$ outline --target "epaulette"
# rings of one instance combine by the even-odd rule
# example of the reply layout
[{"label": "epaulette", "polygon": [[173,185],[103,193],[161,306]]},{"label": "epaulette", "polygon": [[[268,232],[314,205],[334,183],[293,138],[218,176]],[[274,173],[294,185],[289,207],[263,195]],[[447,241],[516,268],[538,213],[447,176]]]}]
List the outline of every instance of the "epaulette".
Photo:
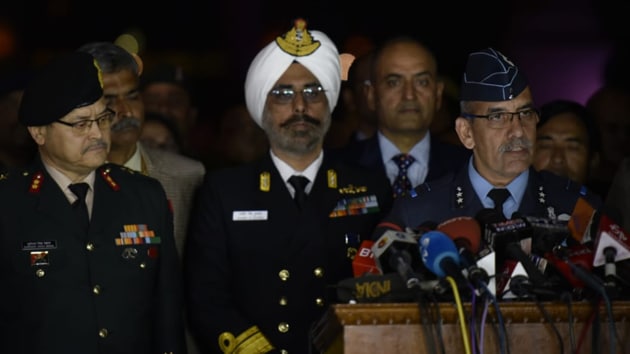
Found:
[{"label": "epaulette", "polygon": [[[116,191],[120,190],[120,186],[112,177],[110,173],[113,166],[114,165],[105,165],[98,171],[97,172],[105,181],[108,186],[113,190]],[[122,167],[124,166],[119,166]]]}]

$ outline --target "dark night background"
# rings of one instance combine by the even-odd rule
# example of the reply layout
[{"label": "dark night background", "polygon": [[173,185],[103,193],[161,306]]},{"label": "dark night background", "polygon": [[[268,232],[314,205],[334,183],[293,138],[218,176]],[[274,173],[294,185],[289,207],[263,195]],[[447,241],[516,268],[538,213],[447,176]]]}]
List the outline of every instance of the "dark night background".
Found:
[{"label": "dark night background", "polygon": [[630,2],[605,0],[511,1],[358,1],[348,2],[328,0],[305,2],[277,2],[244,0],[216,1],[188,0],[141,2],[114,0],[97,2],[74,0],[2,0],[0,7],[0,28],[10,32],[15,43],[10,51],[0,51],[0,74],[22,67],[35,67],[59,52],[75,49],[86,42],[102,40],[113,41],[121,34],[131,30],[144,36],[146,42],[140,53],[148,68],[162,61],[172,61],[183,65],[198,81],[197,95],[202,105],[213,106],[242,99],[242,85],[248,64],[260,47],[274,36],[288,30],[296,17],[305,17],[311,29],[324,31],[336,42],[341,52],[357,49],[349,39],[358,36],[369,38],[374,43],[394,34],[410,34],[422,40],[433,48],[438,58],[441,72],[457,82],[469,51],[492,46],[502,51],[523,68],[530,78],[538,104],[556,98],[570,98],[582,102],[604,81],[615,80],[624,83],[629,80],[623,65],[609,63],[626,63],[628,57]]}]

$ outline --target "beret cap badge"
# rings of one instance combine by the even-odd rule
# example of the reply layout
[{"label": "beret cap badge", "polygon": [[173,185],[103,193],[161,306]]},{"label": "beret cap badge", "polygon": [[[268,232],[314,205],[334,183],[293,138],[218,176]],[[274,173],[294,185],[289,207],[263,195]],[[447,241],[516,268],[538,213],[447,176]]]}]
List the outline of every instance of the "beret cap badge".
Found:
[{"label": "beret cap badge", "polygon": [[306,28],[306,21],[302,19],[297,19],[292,29],[283,35],[276,38],[276,42],[281,49],[289,54],[297,57],[310,55],[320,47],[321,43],[318,41],[313,39],[311,35]]}]

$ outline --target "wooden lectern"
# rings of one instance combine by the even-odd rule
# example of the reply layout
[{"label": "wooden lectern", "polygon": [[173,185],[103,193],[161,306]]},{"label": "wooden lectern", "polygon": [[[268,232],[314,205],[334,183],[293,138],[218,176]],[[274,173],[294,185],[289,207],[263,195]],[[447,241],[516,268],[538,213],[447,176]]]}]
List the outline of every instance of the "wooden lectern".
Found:
[{"label": "wooden lectern", "polygon": [[[381,304],[343,304],[333,305],[319,323],[314,335],[315,346],[323,353],[329,354],[408,353],[428,353],[419,308],[416,303],[385,303]],[[571,337],[581,353],[591,353],[594,345],[597,353],[610,354],[610,330],[608,313],[603,304],[597,309],[588,302],[576,302],[571,305],[571,317],[567,303],[543,302],[542,306],[553,320],[557,333],[549,322],[545,321],[540,308],[534,302],[504,302],[499,307],[505,324],[507,341],[510,354],[522,354],[571,353]],[[446,353],[466,353],[457,309],[454,303],[431,304],[440,311],[442,340]],[[630,302],[612,302],[614,322],[618,340],[615,345],[616,353],[630,353],[630,327],[627,322],[630,315]],[[484,332],[483,347],[483,354],[502,353],[494,308],[489,308]],[[470,321],[471,307],[469,302],[463,305],[466,321]],[[599,321],[589,321],[599,310]],[[593,330],[600,334],[598,337],[593,337]],[[577,343],[579,338],[585,339],[581,345]],[[560,334],[564,351],[561,353]],[[598,342],[593,343],[593,338],[598,338]],[[582,331],[589,331],[583,336]],[[568,322],[572,316],[573,323]],[[436,352],[441,353],[440,346]],[[466,323],[466,330],[470,329]]]}]

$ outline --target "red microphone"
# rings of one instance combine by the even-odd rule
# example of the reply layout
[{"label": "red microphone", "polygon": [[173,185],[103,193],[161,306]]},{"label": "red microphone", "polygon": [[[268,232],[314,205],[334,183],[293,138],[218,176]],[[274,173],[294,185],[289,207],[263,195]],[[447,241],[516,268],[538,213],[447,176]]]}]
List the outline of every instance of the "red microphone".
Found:
[{"label": "red microphone", "polygon": [[370,240],[363,240],[352,262],[353,273],[354,277],[359,277],[366,274],[376,274],[380,275],[382,273],[376,264],[372,248],[374,241]]}]

